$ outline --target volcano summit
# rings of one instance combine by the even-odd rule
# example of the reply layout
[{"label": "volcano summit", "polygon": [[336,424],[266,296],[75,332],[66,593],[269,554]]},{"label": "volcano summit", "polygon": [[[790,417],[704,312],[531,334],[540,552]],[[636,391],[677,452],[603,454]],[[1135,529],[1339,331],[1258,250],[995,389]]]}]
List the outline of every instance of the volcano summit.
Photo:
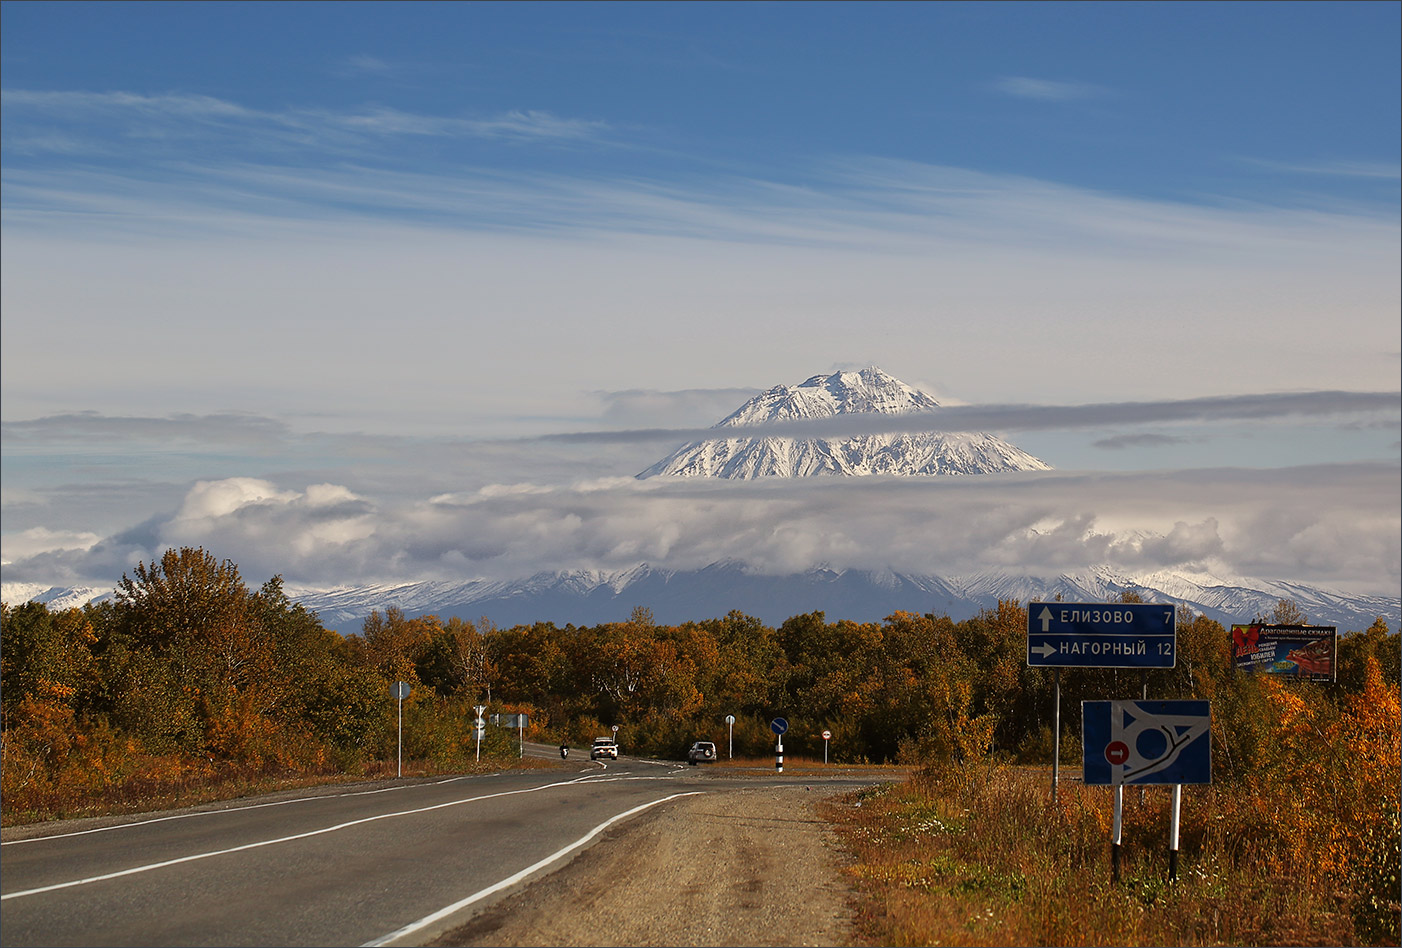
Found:
[{"label": "volcano summit", "polygon": [[[738,479],[824,475],[970,475],[1022,471],[1050,471],[1051,465],[988,433],[916,432],[867,434],[841,438],[727,437],[723,434],[684,446],[636,476],[720,477]],[[904,383],[874,366],[858,371],[815,376],[796,386],[777,386],[753,398],[714,426],[715,430],[827,418],[838,415],[923,413],[937,411],[941,406],[935,398]]]}]

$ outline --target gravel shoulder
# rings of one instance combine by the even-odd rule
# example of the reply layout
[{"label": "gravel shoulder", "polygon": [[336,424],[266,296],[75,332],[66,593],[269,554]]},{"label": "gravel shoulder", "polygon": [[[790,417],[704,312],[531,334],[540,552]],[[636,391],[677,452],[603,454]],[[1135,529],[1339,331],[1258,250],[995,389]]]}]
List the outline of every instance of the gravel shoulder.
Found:
[{"label": "gravel shoulder", "polygon": [[429,944],[436,946],[561,946],[722,945],[782,946],[845,945],[853,943],[853,892],[840,873],[842,854],[833,830],[816,812],[817,801],[848,791],[796,786],[792,788],[732,790],[681,798],[619,825],[561,869],[501,901],[487,911]]}]

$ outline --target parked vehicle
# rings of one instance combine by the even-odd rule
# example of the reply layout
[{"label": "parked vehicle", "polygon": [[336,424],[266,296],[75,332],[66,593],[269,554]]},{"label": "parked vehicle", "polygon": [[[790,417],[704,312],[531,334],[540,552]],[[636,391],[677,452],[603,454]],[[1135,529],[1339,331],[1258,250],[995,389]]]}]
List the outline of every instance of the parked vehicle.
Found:
[{"label": "parked vehicle", "polygon": [[694,742],[687,754],[689,764],[694,766],[702,762],[713,762],[717,760],[717,751],[713,742]]},{"label": "parked vehicle", "polygon": [[604,737],[594,739],[591,749],[590,754],[591,761],[606,757],[613,759],[618,759],[618,747],[616,743],[612,738]]}]

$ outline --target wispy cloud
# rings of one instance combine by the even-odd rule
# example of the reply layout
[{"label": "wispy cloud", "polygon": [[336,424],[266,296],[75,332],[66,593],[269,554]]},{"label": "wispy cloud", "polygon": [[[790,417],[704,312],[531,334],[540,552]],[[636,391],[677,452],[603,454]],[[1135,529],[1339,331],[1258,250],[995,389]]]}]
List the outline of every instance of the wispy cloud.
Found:
[{"label": "wispy cloud", "polygon": [[604,409],[601,420],[611,426],[630,428],[674,424],[688,424],[703,425],[732,412],[736,406],[760,393],[760,389],[738,388],[694,389],[675,391],[643,390],[605,391],[594,393],[603,403]]},{"label": "wispy cloud", "polygon": [[[5,167],[6,224],[81,227],[89,234],[125,229],[258,234],[307,221],[422,224],[465,231],[661,237],[903,253],[969,254],[975,248],[1062,254],[1081,249],[1122,257],[1161,258],[1244,252],[1254,261],[1260,252],[1354,246],[1376,254],[1397,243],[1396,215],[1343,208],[1192,204],[1107,194],[1022,178],[883,159],[829,161],[813,167],[806,186],[742,177],[669,180],[459,167],[449,171],[408,170],[345,161],[309,170],[296,164],[242,160],[235,155],[210,164],[185,157],[169,165],[159,182],[120,169]],[[515,113],[468,122],[377,110],[338,117],[317,127],[359,139],[460,134],[563,140],[589,134],[577,124],[540,113]]]},{"label": "wispy cloud", "polygon": [[282,442],[288,439],[290,432],[286,423],[274,419],[243,413],[200,415],[181,413],[165,417],[110,416],[94,411],[87,411],[0,423],[0,436],[8,449],[20,449],[26,444],[36,443],[48,446],[68,441],[87,443],[125,443],[147,440],[167,444],[194,442],[249,446]]},{"label": "wispy cloud", "polygon": [[390,75],[396,71],[397,67],[382,58],[367,54],[357,54],[346,57],[340,65],[340,72],[348,74]]},{"label": "wispy cloud", "polygon": [[917,432],[1012,431],[1046,431],[1140,424],[1188,423],[1207,424],[1247,420],[1262,421],[1309,417],[1344,416],[1362,413],[1402,414],[1402,392],[1335,392],[1331,391],[1210,397],[1177,401],[1111,403],[1070,406],[1021,405],[953,406],[934,412],[918,412],[895,415],[867,413],[840,414],[821,419],[719,428],[653,429],[564,433],[539,436],[543,441],[584,442],[676,441],[681,440],[756,437],[848,437],[860,435]]},{"label": "wispy cloud", "polygon": [[[1321,391],[1220,396],[1178,400],[1067,405],[952,405],[935,411],[899,414],[853,413],[759,425],[629,428],[549,433],[522,438],[437,441],[441,444],[477,445],[539,442],[621,444],[764,437],[799,438],[840,438],[879,434],[977,431],[1038,432],[1165,424],[1213,425],[1244,421],[1269,422],[1329,418],[1342,427],[1394,427],[1402,413],[1402,392]],[[285,421],[244,413],[197,415],[184,413],[163,417],[108,416],[92,411],[0,423],[5,449],[68,443],[204,443],[220,451],[234,446],[289,445],[322,439],[338,453],[352,453],[357,442],[376,455],[405,449],[414,441],[400,437],[295,432]],[[758,393],[759,389],[698,389],[674,391],[636,390],[591,393],[604,404],[600,420],[625,424],[640,417],[678,417],[728,415],[740,402]],[[1095,443],[1103,447],[1158,446],[1186,440],[1158,433],[1125,433]]]},{"label": "wispy cloud", "polygon": [[461,116],[426,115],[380,106],[351,110],[295,108],[274,111],[251,108],[216,97],[194,94],[146,95],[126,92],[52,91],[4,89],[0,98],[7,115],[7,145],[12,132],[30,152],[51,143],[70,154],[84,141],[92,151],[110,152],[119,147],[132,156],[167,147],[171,141],[236,140],[241,154],[257,154],[260,150],[284,153],[290,148],[340,152],[352,146],[412,137],[530,142],[580,142],[599,139],[609,130],[603,121],[565,118],[541,110],[511,110],[493,115]]},{"label": "wispy cloud", "polygon": [[1152,433],[1116,435],[1094,441],[1092,445],[1097,448],[1116,450],[1121,450],[1135,448],[1146,448],[1168,447],[1188,443],[1196,439]]},{"label": "wispy cloud", "polygon": [[1254,158],[1241,158],[1240,162],[1271,171],[1290,174],[1333,177],[1371,179],[1394,181],[1402,179],[1402,166],[1394,164],[1348,160],[1317,161],[1313,162],[1303,161],[1295,162]]},{"label": "wispy cloud", "polygon": [[991,88],[1000,93],[1018,98],[1052,102],[1063,102],[1104,97],[1110,94],[1107,88],[1089,83],[1016,76],[1004,76],[991,82]]}]

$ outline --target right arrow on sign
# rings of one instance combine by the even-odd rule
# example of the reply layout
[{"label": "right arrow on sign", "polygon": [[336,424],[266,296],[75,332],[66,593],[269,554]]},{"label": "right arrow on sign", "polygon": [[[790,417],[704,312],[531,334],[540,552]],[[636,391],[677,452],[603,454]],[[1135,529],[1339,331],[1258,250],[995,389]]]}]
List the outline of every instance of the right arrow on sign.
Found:
[{"label": "right arrow on sign", "polygon": [[1048,657],[1057,651],[1055,647],[1049,644],[1041,644],[1043,645],[1034,646],[1029,649],[1030,653],[1039,654],[1044,658]]}]

